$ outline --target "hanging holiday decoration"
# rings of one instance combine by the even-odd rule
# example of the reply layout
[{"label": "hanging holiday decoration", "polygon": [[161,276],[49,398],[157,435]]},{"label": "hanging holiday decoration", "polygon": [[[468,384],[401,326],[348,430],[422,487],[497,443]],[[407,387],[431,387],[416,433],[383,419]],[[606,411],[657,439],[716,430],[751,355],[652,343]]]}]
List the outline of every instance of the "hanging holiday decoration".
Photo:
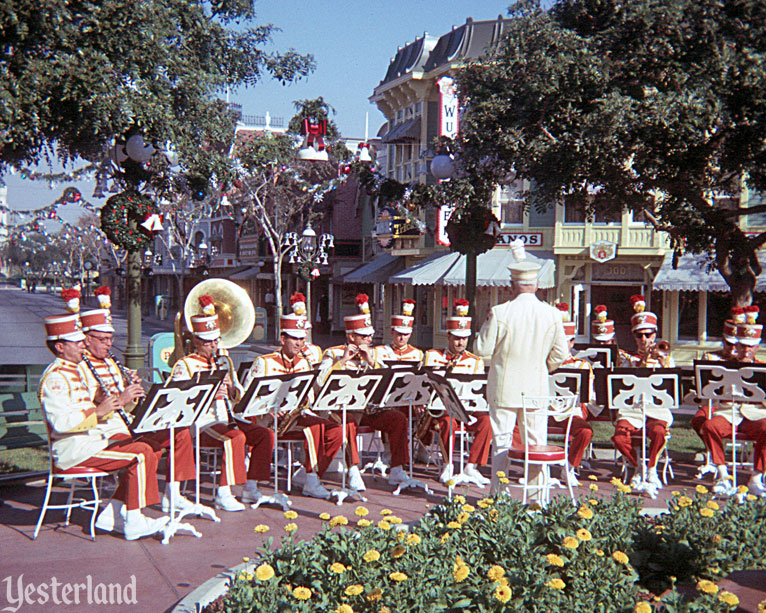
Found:
[{"label": "hanging holiday decoration", "polygon": [[298,153],[298,159],[310,161],[328,161],[328,155],[323,137],[327,134],[327,120],[313,121],[307,118],[303,120],[302,131],[304,138],[303,146]]},{"label": "hanging holiday decoration", "polygon": [[496,234],[488,229],[494,228],[493,224],[500,224],[489,208],[482,206],[471,206],[457,209],[452,213],[446,227],[446,231],[450,241],[451,249],[465,255],[471,253],[481,254],[493,248],[496,241]]},{"label": "hanging holiday decoration", "polygon": [[[159,210],[157,206],[149,197],[134,190],[125,190],[109,198],[101,211],[101,228],[112,243],[128,251],[143,250],[152,245],[154,233],[142,227],[142,223],[150,219],[152,215],[159,215]],[[130,227],[130,220],[137,220],[136,229]]]}]

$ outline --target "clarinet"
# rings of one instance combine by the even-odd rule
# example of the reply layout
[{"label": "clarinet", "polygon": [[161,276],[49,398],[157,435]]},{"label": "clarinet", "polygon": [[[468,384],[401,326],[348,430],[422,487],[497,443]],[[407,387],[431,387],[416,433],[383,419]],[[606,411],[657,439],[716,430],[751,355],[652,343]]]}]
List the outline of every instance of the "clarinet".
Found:
[{"label": "clarinet", "polygon": [[[112,396],[112,394],[109,390],[109,388],[98,373],[95,367],[89,359],[83,354],[83,360],[94,376],[98,384],[107,396]],[[117,412],[120,417],[123,421],[130,432],[132,433],[130,416],[126,413],[122,407],[118,405]]]},{"label": "clarinet", "polygon": [[113,360],[117,366],[120,371],[124,381],[126,387],[133,382],[133,375],[117,358],[111,351],[107,351],[107,356]]}]

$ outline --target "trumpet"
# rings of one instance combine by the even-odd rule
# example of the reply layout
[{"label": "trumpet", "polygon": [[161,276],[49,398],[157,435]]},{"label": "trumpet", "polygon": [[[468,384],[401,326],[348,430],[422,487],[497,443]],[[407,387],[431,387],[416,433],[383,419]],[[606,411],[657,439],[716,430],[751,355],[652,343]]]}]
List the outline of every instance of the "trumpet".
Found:
[{"label": "trumpet", "polygon": [[671,347],[668,341],[663,340],[659,340],[648,349],[642,360],[645,367],[649,359],[653,359],[659,361],[662,366],[665,367],[670,356]]}]

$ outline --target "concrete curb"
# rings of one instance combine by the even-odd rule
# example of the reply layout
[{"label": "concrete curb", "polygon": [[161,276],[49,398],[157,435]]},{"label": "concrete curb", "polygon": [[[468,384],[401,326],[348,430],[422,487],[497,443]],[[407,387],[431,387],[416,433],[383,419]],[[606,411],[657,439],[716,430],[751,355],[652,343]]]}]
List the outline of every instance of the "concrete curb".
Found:
[{"label": "concrete curb", "polygon": [[170,613],[200,613],[204,607],[226,593],[229,583],[237,574],[243,570],[254,567],[252,562],[246,562],[221,572],[216,575],[202,584],[178,602],[170,611]]}]

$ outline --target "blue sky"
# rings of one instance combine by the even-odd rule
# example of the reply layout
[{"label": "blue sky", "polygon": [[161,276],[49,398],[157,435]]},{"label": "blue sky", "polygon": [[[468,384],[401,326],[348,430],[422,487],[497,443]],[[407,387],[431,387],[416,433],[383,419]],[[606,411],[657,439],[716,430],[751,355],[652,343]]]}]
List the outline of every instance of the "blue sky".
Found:
[{"label": "blue sky", "polygon": [[[476,20],[496,19],[499,14],[506,15],[510,0],[388,0],[368,2],[348,0],[257,0],[257,23],[272,23],[282,30],[273,35],[273,50],[293,48],[300,52],[314,54],[317,70],[299,83],[284,86],[267,79],[251,88],[231,93],[232,101],[241,103],[245,114],[262,115],[266,113],[287,119],[294,114],[292,100],[322,97],[338,112],[333,118],[344,136],[358,138],[364,137],[365,113],[369,113],[369,134],[374,137],[385,118],[368,100],[375,86],[380,82],[399,46],[403,46],[425,33],[438,36],[464,23],[469,16]],[[5,176],[8,187],[8,206],[17,209],[37,208],[50,204],[60,196],[65,186],[57,185],[51,189],[45,184],[22,180],[17,176]],[[77,184],[87,200],[99,206],[100,202],[91,198],[93,188],[90,183]]]}]

